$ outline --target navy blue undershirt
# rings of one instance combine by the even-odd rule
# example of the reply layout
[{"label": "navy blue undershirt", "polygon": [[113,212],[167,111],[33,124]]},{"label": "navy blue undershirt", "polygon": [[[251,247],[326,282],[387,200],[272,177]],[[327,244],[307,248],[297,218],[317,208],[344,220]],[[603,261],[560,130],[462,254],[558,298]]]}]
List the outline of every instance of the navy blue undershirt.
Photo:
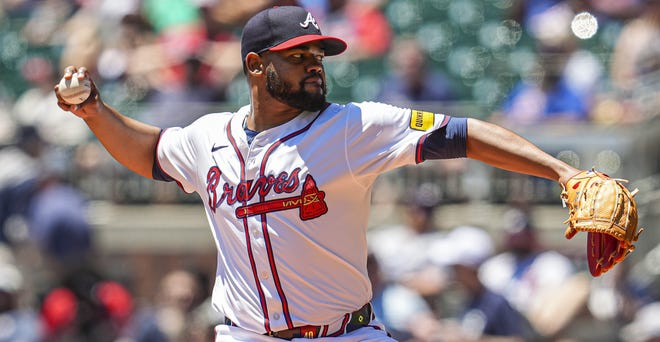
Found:
[{"label": "navy blue undershirt", "polygon": [[427,138],[423,141],[422,152],[422,160],[428,160],[462,158],[467,157],[467,118],[450,117],[448,123],[444,126],[437,129],[429,134]]},{"label": "navy blue undershirt", "polygon": [[246,134],[248,146],[249,145],[251,144],[253,140],[259,132],[249,129],[244,123],[244,125],[243,127]]}]

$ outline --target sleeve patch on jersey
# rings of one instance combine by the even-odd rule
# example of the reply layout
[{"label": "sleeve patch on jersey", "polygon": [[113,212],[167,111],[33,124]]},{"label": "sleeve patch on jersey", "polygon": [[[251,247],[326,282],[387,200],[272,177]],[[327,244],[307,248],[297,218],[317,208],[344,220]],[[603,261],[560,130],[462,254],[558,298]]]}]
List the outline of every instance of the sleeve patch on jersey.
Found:
[{"label": "sleeve patch on jersey", "polygon": [[422,131],[426,131],[434,126],[435,115],[433,113],[424,111],[416,110],[412,110],[411,114],[410,127],[412,129]]}]

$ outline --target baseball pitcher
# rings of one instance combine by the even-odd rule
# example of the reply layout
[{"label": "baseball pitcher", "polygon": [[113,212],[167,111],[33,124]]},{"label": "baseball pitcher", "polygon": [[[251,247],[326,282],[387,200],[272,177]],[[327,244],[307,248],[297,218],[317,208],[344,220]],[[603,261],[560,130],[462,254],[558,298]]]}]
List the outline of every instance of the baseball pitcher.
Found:
[{"label": "baseball pitcher", "polygon": [[[370,300],[372,294],[366,268],[367,252],[366,234],[372,186],[378,175],[395,168],[441,158],[472,158],[503,169],[553,180],[564,186],[578,170],[552,157],[519,136],[496,125],[470,118],[464,118],[371,102],[338,104],[326,102],[326,77],[323,64],[324,58],[342,53],[347,47],[343,39],[323,35],[315,18],[302,7],[284,6],[263,10],[247,21],[241,36],[241,55],[250,93],[250,103],[232,113],[214,113],[205,115],[186,127],[158,128],[131,119],[105,104],[93,82],[91,96],[81,104],[66,103],[55,86],[60,107],[82,118],[112,156],[132,171],[155,180],[176,182],[183,191],[200,195],[218,251],[213,305],[227,317],[225,323],[216,327],[216,341],[275,341],[313,338],[322,341],[393,341],[372,311]],[[64,78],[89,79],[85,67],[66,67]],[[599,271],[614,265],[609,260],[600,260]]]}]

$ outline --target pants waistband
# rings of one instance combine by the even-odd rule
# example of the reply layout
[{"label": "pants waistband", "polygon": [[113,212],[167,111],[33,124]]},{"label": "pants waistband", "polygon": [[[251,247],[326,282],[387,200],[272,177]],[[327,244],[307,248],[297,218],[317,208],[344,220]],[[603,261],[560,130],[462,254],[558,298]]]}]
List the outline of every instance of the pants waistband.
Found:
[{"label": "pants waistband", "polygon": [[[328,326],[316,326],[310,325],[302,326],[275,332],[268,332],[263,335],[265,335],[287,340],[291,340],[295,338],[312,338],[339,336],[356,330],[366,326],[371,322],[372,316],[372,310],[371,303],[367,303],[362,307],[354,312],[345,314],[342,324],[339,330],[332,332],[327,332]],[[229,319],[225,317],[225,324],[227,325],[238,326]]]}]

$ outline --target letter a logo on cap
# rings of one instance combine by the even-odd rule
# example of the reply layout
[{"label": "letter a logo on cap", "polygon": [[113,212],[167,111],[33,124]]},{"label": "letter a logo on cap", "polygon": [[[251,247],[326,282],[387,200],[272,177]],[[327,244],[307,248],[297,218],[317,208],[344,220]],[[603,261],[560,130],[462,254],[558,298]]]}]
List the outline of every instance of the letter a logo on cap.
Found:
[{"label": "letter a logo on cap", "polygon": [[308,28],[309,26],[309,24],[311,24],[318,30],[320,30],[319,26],[317,25],[316,21],[310,12],[309,13],[308,11],[307,16],[304,22],[300,23],[300,26],[304,28]]}]

